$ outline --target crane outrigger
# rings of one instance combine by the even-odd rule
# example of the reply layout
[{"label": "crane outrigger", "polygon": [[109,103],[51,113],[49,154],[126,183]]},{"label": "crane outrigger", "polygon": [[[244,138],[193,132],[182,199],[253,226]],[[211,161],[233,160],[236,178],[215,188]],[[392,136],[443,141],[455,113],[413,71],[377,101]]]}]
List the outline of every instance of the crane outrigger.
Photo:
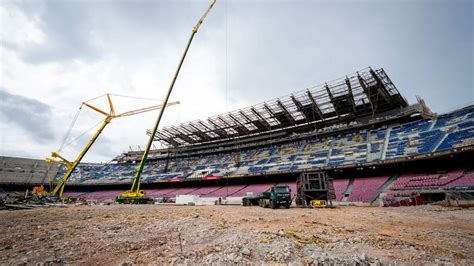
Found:
[{"label": "crane outrigger", "polygon": [[172,106],[180,103],[177,101],[168,103],[168,102],[161,104],[133,110],[117,114],[115,112],[114,106],[111,98],[111,94],[106,94],[110,110],[107,112],[84,101],[79,109],[80,110],[83,105],[105,116],[104,120],[101,124],[99,128],[78,155],[74,161],[69,161],[57,152],[52,152],[50,157],[45,159],[48,162],[53,162],[62,164],[66,166],[67,170],[53,189],[49,193],[45,190],[43,185],[34,187],[32,192],[34,196],[56,200],[61,199],[67,181],[83,158],[97,139],[104,129],[113,119],[117,118],[126,117],[159,109],[163,109],[167,106]]},{"label": "crane outrigger", "polygon": [[150,137],[147,143],[146,147],[144,151],[137,171],[134,178],[131,189],[116,197],[116,201],[119,203],[145,203],[149,201],[144,190],[140,190],[140,178],[152,144],[157,130],[165,109],[167,103],[175,83],[194,36],[198,31],[204,20],[216,2],[216,0],[212,0],[211,4],[209,6],[198,22],[193,28],[191,34],[179,63],[164,100],[164,107],[160,111],[156,121],[151,132]]}]

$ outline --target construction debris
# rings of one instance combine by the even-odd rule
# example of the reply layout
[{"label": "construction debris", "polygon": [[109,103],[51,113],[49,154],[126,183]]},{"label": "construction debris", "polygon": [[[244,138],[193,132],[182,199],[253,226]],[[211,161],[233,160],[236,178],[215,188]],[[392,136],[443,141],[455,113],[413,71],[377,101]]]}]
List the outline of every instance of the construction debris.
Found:
[{"label": "construction debris", "polygon": [[7,192],[3,190],[0,193],[0,209],[17,210],[38,208],[51,207],[60,207],[75,206],[80,205],[87,204],[84,200],[76,198],[70,197],[65,197],[58,201],[53,199],[43,198],[39,198],[32,194],[28,191],[24,192],[13,191],[15,192]]},{"label": "construction debris", "polygon": [[453,209],[434,206],[390,208],[365,208],[309,209],[295,208],[274,210],[257,207],[223,206],[186,206],[152,205],[135,206],[121,205],[88,205],[84,206],[64,205],[68,208],[47,208],[0,212],[0,264],[112,264],[116,265],[131,264],[286,264],[378,264],[382,263],[401,264],[449,264],[472,265],[474,261],[474,214],[473,209]]}]

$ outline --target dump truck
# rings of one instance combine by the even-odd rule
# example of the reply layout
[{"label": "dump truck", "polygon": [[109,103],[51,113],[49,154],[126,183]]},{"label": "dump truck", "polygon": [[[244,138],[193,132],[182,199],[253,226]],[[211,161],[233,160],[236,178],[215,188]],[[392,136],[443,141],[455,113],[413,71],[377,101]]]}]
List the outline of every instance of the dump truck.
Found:
[{"label": "dump truck", "polygon": [[242,205],[245,206],[259,205],[260,207],[267,208],[269,207],[273,209],[277,208],[281,206],[286,207],[284,208],[289,208],[292,202],[291,195],[291,189],[287,186],[274,186],[268,191],[264,192],[257,196],[250,196],[242,198]]}]

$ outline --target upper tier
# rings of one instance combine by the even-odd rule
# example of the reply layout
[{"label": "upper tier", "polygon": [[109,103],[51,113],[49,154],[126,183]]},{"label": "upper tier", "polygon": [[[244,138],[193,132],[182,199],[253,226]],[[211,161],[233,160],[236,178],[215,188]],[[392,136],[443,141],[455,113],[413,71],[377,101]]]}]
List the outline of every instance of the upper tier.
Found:
[{"label": "upper tier", "polygon": [[262,103],[231,112],[211,117],[204,121],[200,120],[184,123],[178,126],[169,126],[157,131],[155,140],[174,146],[194,146],[209,143],[216,143],[272,133],[281,133],[287,135],[296,132],[303,132],[313,130],[337,123],[354,121],[368,117],[373,118],[392,112],[398,112],[408,105],[406,101],[400,94],[383,69],[374,70],[367,68],[343,78]]}]

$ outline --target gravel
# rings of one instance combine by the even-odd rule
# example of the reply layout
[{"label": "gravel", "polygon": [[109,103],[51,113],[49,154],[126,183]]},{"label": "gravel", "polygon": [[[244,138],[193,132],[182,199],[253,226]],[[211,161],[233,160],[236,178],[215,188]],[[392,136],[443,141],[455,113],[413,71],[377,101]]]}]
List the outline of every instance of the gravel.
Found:
[{"label": "gravel", "polygon": [[73,206],[65,208],[52,208],[15,211],[0,211],[0,264],[36,263],[55,264],[104,264],[108,265],[143,264],[269,264],[347,264],[376,265],[392,263],[407,264],[474,264],[474,209],[453,209],[429,206],[393,208],[369,208],[349,207],[333,209],[301,209],[295,208],[274,210],[257,207],[223,206],[161,206],[151,205],[137,206],[111,205],[107,206]]}]

